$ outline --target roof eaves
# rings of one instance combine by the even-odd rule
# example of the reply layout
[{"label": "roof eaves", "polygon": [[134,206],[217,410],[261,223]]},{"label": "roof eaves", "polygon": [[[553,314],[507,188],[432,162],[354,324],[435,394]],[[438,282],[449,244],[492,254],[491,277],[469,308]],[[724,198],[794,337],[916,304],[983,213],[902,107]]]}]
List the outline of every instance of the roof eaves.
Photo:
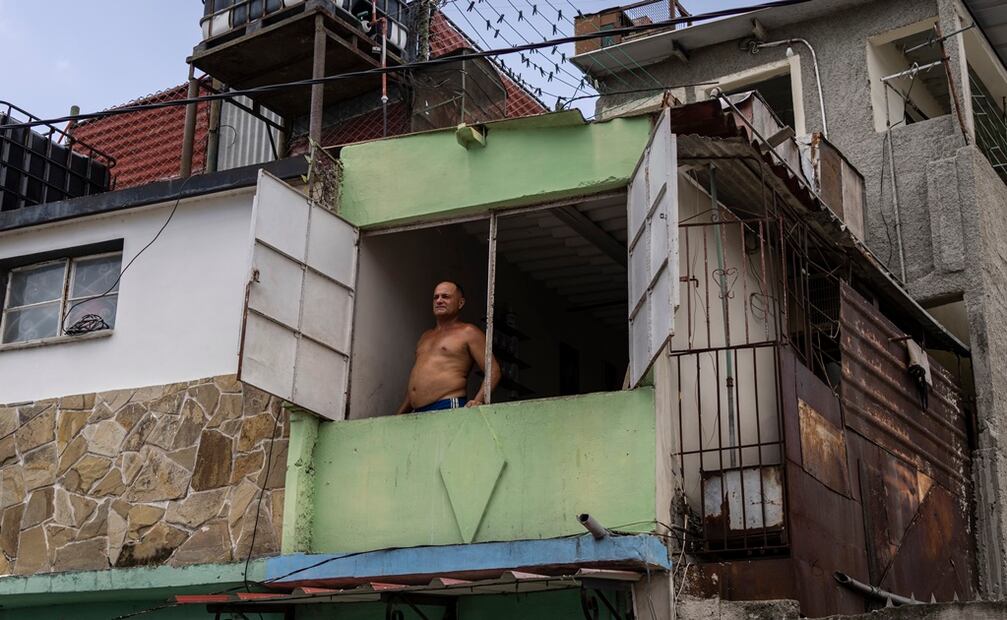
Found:
[{"label": "roof eaves", "polygon": [[142,185],[119,190],[38,205],[0,213],[0,232],[4,232],[66,220],[95,215],[227,191],[256,185],[259,169],[263,169],[283,179],[297,178],[307,172],[307,163],[303,157],[293,157],[265,164],[249,166],[194,176],[187,179],[179,178]]}]

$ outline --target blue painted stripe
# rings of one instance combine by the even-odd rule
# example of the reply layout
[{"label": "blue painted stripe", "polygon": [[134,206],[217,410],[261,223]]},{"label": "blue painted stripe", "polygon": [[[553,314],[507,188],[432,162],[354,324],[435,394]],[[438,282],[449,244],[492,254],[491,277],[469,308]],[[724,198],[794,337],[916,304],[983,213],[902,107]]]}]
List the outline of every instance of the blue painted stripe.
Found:
[{"label": "blue painted stripe", "polygon": [[372,551],[360,554],[292,554],[267,559],[266,579],[278,583],[312,580],[389,577],[398,575],[445,574],[469,571],[500,570],[562,564],[580,565],[615,562],[668,570],[672,564],[663,540],[653,535],[610,536],[598,541],[586,533],[582,536],[553,539],[455,545]]}]

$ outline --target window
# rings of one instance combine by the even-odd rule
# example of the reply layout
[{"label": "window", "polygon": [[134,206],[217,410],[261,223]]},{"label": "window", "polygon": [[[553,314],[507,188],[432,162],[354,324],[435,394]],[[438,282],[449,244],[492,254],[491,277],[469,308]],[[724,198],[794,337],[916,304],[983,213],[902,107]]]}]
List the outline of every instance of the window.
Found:
[{"label": "window", "polygon": [[934,17],[868,38],[867,58],[875,126],[876,131],[885,131],[888,127],[915,123],[951,114],[951,100],[946,71],[940,62],[941,56],[940,46],[926,44],[935,36],[934,25],[938,20]]},{"label": "window", "polygon": [[[806,133],[803,100],[803,85],[801,76],[800,55],[796,53],[783,59],[719,78],[717,86],[727,95],[751,91],[757,91],[783,123],[793,128],[798,135]],[[706,89],[707,97],[712,97],[713,87]]]},{"label": "window", "polygon": [[6,292],[0,329],[3,344],[30,341],[64,335],[66,328],[72,326],[87,315],[97,315],[111,328],[114,324],[118,293],[118,277],[120,273],[121,252],[107,254],[52,260],[11,268],[7,275]]}]

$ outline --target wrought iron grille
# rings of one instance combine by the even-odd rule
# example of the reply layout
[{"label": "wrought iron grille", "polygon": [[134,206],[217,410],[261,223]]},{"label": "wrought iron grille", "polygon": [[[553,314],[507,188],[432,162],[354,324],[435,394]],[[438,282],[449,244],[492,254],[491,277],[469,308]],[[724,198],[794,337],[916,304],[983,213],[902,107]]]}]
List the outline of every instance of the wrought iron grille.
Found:
[{"label": "wrought iron grille", "polygon": [[985,86],[970,69],[969,73],[971,89],[976,141],[979,147],[1003,181],[1007,184],[1007,113],[1002,105],[998,104]]}]

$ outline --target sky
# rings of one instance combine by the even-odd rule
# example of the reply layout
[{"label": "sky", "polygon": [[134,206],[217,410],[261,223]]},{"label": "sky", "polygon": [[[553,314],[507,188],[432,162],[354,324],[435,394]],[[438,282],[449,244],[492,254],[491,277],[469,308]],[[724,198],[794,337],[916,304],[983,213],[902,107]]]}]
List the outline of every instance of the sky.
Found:
[{"label": "sky", "polygon": [[[185,60],[200,39],[199,19],[203,9],[199,0],[0,0],[0,100],[8,101],[39,117],[50,118],[68,115],[71,105],[78,105],[82,112],[98,111],[184,82],[188,76]],[[472,11],[465,11],[471,0],[447,0],[445,11],[478,42],[496,48],[514,44],[572,34],[573,6],[585,13],[622,3],[614,0],[479,0]],[[532,87],[543,89],[543,100],[552,107],[558,96],[582,95],[577,68],[559,59],[571,50],[558,50],[557,54],[531,55],[528,60],[544,70],[553,64],[552,82],[537,69],[510,57],[504,63],[521,73]],[[749,4],[760,0],[685,0],[684,5],[693,13]],[[494,26],[492,31],[486,29],[487,18]],[[555,13],[566,11],[560,20]],[[582,109],[594,107],[589,101]],[[524,19],[518,21],[518,10]]]}]

